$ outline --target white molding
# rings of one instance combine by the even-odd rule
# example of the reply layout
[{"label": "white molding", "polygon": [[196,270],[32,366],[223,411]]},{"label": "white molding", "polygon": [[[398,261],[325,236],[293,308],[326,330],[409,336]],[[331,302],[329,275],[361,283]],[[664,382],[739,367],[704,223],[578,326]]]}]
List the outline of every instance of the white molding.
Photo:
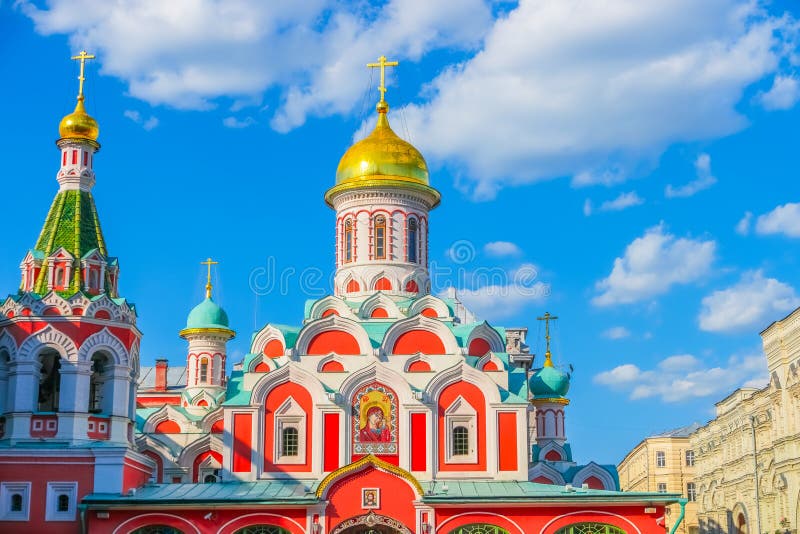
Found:
[{"label": "white molding", "polygon": [[[30,513],[31,482],[0,482],[0,521],[28,521]],[[22,497],[22,510],[17,512],[11,512],[10,500],[11,495],[19,493]]]},{"label": "white molding", "polygon": [[631,521],[625,517],[621,515],[606,511],[596,510],[580,510],[562,514],[553,518],[544,525],[539,532],[539,534],[544,534],[549,532],[550,525],[561,519],[577,515],[585,515],[590,516],[593,514],[597,514],[615,517],[620,519],[628,523],[632,529],[631,534],[636,533],[641,534],[641,530]]},{"label": "white molding", "polygon": [[[445,410],[444,424],[445,440],[445,464],[476,464],[478,459],[478,441],[477,437],[478,431],[477,418],[478,414],[477,409],[470,404],[466,399],[459,395]],[[453,448],[453,434],[456,427],[465,427],[468,432],[468,453],[463,455],[455,455]]]},{"label": "white molding", "polygon": [[580,487],[588,477],[594,476],[604,483],[604,489],[612,491],[616,490],[616,485],[612,476],[609,472],[594,462],[591,462],[575,473],[571,482],[576,487]]},{"label": "white molding", "polygon": [[439,320],[423,316],[418,314],[408,318],[395,322],[387,331],[384,337],[381,348],[388,355],[392,355],[394,346],[400,337],[404,333],[415,330],[423,330],[437,335],[442,342],[446,355],[454,355],[461,354],[461,350],[455,337],[448,327]]},{"label": "white molding", "polygon": [[358,312],[359,316],[363,319],[371,319],[371,314],[375,309],[382,308],[387,312],[388,318],[395,319],[404,317],[396,303],[385,293],[381,291],[378,291],[363,301]]},{"label": "white molding", "polygon": [[[409,308],[408,313],[409,316],[419,314],[423,309],[428,308],[434,309],[437,312],[440,319],[451,317],[451,313],[449,308],[443,300],[437,297],[428,294],[416,299]],[[424,288],[419,288],[423,291],[424,291]]]},{"label": "white molding", "polygon": [[263,357],[263,350],[268,342],[275,339],[281,342],[285,354],[286,348],[286,343],[285,338],[282,332],[274,326],[267,324],[254,336],[250,349],[250,353],[255,354],[261,354]]},{"label": "white molding", "polygon": [[505,352],[505,343],[499,333],[495,330],[485,321],[484,321],[473,328],[465,343],[465,348],[468,352],[471,342],[477,338],[481,338],[488,342],[490,346],[490,351],[495,353],[500,352]]},{"label": "white molding", "polygon": [[545,463],[540,462],[528,469],[528,480],[531,481],[540,476],[544,476],[552,481],[554,485],[565,485],[566,483],[561,473],[553,467]]},{"label": "white molding", "polygon": [[[45,517],[45,521],[66,521],[70,522],[75,520],[77,506],[78,490],[78,482],[47,482]],[[66,495],[68,499],[68,509],[65,511],[58,511],[58,500],[61,495]]]},{"label": "white molding", "polygon": [[19,360],[33,360],[44,348],[51,348],[57,351],[63,359],[72,362],[77,362],[78,358],[78,351],[76,346],[71,338],[51,325],[48,325],[40,330],[28,336],[20,346],[18,352]]},{"label": "white molding", "polygon": [[428,384],[425,391],[427,395],[433,402],[437,403],[442,391],[451,385],[461,381],[472,384],[481,390],[487,403],[487,416],[488,414],[488,404],[498,404],[502,403],[497,384],[495,383],[481,371],[475,369],[462,361],[449,368],[437,373]]},{"label": "white molding", "polygon": [[[307,417],[306,413],[293,397],[289,396],[274,413],[273,418],[273,464],[280,465],[303,464],[306,462],[306,444],[308,437],[305,433]],[[298,439],[298,451],[296,455],[290,456],[283,454],[283,430],[289,428],[293,428],[297,431]]]},{"label": "white molding", "polygon": [[129,354],[123,343],[106,328],[91,335],[82,343],[78,353],[78,361],[90,361],[91,357],[96,351],[104,349],[111,353],[114,358],[116,365],[129,365]]},{"label": "white molding", "polygon": [[373,353],[371,342],[367,333],[361,325],[354,320],[335,315],[329,315],[329,316],[308,322],[301,330],[298,335],[295,345],[295,354],[300,355],[307,355],[308,351],[308,346],[315,336],[328,331],[342,331],[351,334],[356,340],[359,346],[360,354],[365,355],[369,355]]}]

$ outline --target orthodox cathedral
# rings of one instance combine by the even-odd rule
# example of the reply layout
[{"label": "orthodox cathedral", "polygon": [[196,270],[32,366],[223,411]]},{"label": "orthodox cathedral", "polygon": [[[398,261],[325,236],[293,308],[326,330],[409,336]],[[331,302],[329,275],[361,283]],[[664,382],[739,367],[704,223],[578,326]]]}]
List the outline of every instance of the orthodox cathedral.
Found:
[{"label": "orthodox cathedral", "polygon": [[141,367],[136,307],[119,293],[120,264],[106,246],[93,196],[99,127],[84,108],[84,62],[94,57],[81,51],[77,106],[60,122],[58,189],[36,243],[22,256],[20,288],[0,304],[0,531],[61,533],[402,534],[663,534],[665,505],[682,501],[672,494],[619,492],[615,467],[574,462],[565,423],[570,375],[553,364],[549,343],[549,314],[545,314],[547,350],[541,359],[527,351],[525,331],[476,321],[455,298],[431,296],[427,266],[431,211],[441,202],[421,153],[391,130],[383,77],[385,67],[397,65],[380,57],[381,85],[374,131],[345,151],[324,201],[335,213],[336,256],[333,295],[307,303],[296,325],[267,324],[249,335],[249,352],[242,361],[228,362],[226,345],[236,334],[223,308],[214,299],[209,258],[205,299],[192,309],[178,333],[186,342],[186,354]]}]

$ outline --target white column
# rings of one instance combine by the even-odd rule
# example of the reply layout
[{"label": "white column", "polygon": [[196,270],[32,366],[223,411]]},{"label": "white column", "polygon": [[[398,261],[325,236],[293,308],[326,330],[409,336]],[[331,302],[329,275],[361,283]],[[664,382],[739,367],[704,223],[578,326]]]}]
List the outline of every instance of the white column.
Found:
[{"label": "white column", "polygon": [[8,365],[8,376],[7,411],[12,412],[31,412],[36,411],[37,406],[38,382],[41,365],[37,360],[31,361],[10,361]]}]

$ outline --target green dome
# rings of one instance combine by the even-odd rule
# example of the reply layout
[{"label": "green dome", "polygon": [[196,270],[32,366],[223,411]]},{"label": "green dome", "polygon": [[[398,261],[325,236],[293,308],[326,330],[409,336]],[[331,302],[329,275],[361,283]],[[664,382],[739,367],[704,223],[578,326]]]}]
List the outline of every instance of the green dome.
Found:
[{"label": "green dome", "polygon": [[229,329],[229,320],[226,312],[209,297],[203,301],[192,309],[187,318],[186,329],[207,329],[212,328],[225,329]]},{"label": "green dome", "polygon": [[543,398],[562,397],[566,395],[569,389],[570,383],[570,378],[568,374],[551,366],[545,366],[537,371],[529,380],[529,389],[534,398]]}]

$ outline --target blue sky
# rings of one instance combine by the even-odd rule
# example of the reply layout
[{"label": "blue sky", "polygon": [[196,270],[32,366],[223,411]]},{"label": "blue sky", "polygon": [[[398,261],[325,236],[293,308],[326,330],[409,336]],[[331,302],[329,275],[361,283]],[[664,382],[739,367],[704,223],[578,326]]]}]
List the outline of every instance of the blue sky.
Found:
[{"label": "blue sky", "polygon": [[[539,316],[547,310],[559,316],[554,343],[556,361],[575,365],[567,431],[578,459],[615,463],[645,435],[713,417],[713,404],[741,384],[761,382],[766,375],[758,331],[800,305],[797,242],[800,233],[800,203],[798,10],[791,2],[656,0],[645,2],[497,2],[466,0],[454,11],[447,2],[407,0],[353,4],[319,0],[304,3],[100,1],[62,2],[0,3],[4,117],[6,228],[0,244],[0,287],[11,293],[19,284],[18,263],[35,241],[56,188],[58,120],[74,106],[77,66],[67,58],[84,47],[99,57],[87,67],[87,109],[101,124],[95,195],[109,251],[121,259],[121,293],[137,304],[145,365],[162,356],[181,366],[186,346],[177,335],[190,308],[202,298],[205,256],[221,260],[215,291],[239,334],[229,347],[234,361],[246,351],[251,330],[267,322],[299,323],[305,298],[325,295],[333,263],[333,215],[321,198],[333,182],[337,161],[365,123],[372,123],[377,82],[363,65],[383,53],[402,63],[389,77],[390,121],[425,154],[443,201],[430,222],[435,291],[454,285],[474,311],[494,324],[530,327],[529,341],[535,353],[543,353]],[[258,288],[272,268],[288,280],[284,288]]]}]

